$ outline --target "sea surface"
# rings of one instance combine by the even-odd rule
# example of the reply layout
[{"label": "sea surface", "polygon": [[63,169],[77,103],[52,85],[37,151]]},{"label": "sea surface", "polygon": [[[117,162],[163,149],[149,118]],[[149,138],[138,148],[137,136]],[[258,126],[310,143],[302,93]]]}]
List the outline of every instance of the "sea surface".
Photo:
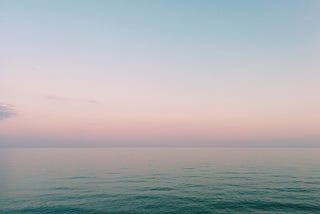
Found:
[{"label": "sea surface", "polygon": [[7,214],[21,213],[28,214],[84,213],[88,214],[109,213],[126,213],[130,214],[157,213],[303,213],[320,213],[320,149],[302,148],[287,149],[283,148],[29,148],[23,149],[0,149],[0,214]]}]

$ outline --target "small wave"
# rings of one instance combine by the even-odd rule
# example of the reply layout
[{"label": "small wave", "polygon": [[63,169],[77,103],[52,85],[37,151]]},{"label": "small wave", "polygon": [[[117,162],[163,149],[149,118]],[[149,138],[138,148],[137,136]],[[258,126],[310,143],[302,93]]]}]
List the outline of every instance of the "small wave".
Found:
[{"label": "small wave", "polygon": [[82,213],[93,214],[97,214],[104,213],[93,209],[89,209],[72,207],[64,206],[46,206],[44,207],[38,207],[26,208],[16,209],[5,212],[3,213],[9,213],[7,214],[16,213],[36,213],[47,214],[66,213]]},{"label": "small wave", "polygon": [[52,190],[73,190],[76,188],[66,187],[56,187],[52,188]]},{"label": "small wave", "polygon": [[313,211],[315,212],[320,210],[320,206],[315,204],[311,204],[303,203],[305,204],[297,203],[288,203],[284,202],[268,201],[261,201],[257,200],[259,201],[239,201],[219,202],[215,204],[210,205],[216,209],[252,209],[258,211],[288,211],[286,212],[293,211]]},{"label": "small wave", "polygon": [[149,188],[150,191],[169,191],[176,190],[174,188],[170,187],[152,187],[154,188]]},{"label": "small wave", "polygon": [[90,176],[74,176],[72,177],[67,178],[72,180],[81,179],[89,179],[90,178],[91,179],[96,177]]}]

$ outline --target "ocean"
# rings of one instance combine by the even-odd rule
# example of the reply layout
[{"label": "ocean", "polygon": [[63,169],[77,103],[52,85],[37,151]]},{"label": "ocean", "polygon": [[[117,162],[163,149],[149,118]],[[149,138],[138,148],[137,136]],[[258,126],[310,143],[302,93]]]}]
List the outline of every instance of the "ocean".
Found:
[{"label": "ocean", "polygon": [[310,148],[2,148],[0,152],[0,214],[27,214],[86,213],[91,214],[108,213],[112,214],[121,213],[135,214],[152,213],[256,213],[320,213],[320,149]]}]

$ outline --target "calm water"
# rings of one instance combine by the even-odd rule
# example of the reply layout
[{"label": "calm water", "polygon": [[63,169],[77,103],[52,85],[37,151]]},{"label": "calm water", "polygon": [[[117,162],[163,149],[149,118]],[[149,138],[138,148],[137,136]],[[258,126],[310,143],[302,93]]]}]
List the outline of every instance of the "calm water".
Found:
[{"label": "calm water", "polygon": [[0,149],[0,213],[128,213],[320,213],[320,149],[248,149],[196,148],[109,148],[79,149],[63,148],[65,149]]}]

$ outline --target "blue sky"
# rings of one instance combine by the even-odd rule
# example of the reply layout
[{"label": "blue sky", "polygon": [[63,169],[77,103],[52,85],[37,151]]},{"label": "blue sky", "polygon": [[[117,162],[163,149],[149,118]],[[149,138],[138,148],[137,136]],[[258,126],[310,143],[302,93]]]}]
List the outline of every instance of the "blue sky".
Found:
[{"label": "blue sky", "polygon": [[[311,140],[313,145],[318,145],[320,122],[318,114],[320,83],[319,69],[320,15],[320,1],[308,1],[172,1],[15,1],[1,0],[0,5],[0,111],[8,107],[15,113],[0,120],[0,136],[6,144],[29,145],[31,141],[43,142],[43,146],[50,145],[57,139],[62,142],[81,142],[88,146],[93,140],[107,146],[116,141],[123,145],[155,144],[164,145],[196,145],[206,144],[215,145],[219,142],[235,142],[227,145],[245,145],[247,141],[256,141],[258,145],[278,145],[278,141],[300,142]],[[291,143],[296,146],[305,144]]]}]

